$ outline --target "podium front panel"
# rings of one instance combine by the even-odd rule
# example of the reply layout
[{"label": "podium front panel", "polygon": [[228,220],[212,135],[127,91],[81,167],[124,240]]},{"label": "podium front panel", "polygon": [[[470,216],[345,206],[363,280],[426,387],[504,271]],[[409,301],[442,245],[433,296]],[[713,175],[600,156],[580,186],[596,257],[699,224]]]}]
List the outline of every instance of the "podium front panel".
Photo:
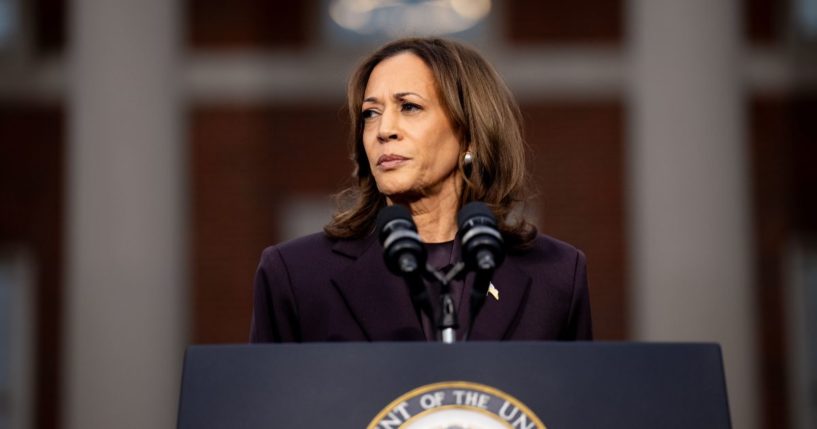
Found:
[{"label": "podium front panel", "polygon": [[[714,344],[582,343],[509,343],[474,342],[449,345],[430,343],[341,343],[211,346],[191,346],[185,357],[178,428],[339,428],[364,429],[394,401],[419,388],[436,383],[468,382],[488,386],[512,397],[529,408],[548,429],[595,428],[729,428],[730,424],[720,348]],[[529,427],[529,421],[509,420],[506,427]]]}]

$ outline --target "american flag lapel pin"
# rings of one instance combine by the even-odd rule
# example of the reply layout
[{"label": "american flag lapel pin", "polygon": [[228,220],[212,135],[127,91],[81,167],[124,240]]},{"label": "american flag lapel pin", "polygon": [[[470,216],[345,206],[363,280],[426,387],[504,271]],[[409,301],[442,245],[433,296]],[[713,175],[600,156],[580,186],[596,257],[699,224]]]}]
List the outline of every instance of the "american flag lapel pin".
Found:
[{"label": "american flag lapel pin", "polygon": [[499,301],[499,293],[498,289],[494,286],[492,282],[490,284],[489,282],[488,294],[492,296],[495,300]]}]

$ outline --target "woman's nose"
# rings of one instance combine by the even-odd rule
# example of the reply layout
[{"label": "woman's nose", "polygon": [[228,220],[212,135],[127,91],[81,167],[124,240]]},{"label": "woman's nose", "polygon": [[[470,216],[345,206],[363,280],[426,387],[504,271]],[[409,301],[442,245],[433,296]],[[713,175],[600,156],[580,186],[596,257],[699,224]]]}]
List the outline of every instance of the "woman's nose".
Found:
[{"label": "woman's nose", "polygon": [[397,115],[394,114],[387,111],[382,114],[380,118],[377,137],[379,142],[384,143],[390,140],[400,140],[400,135]]}]

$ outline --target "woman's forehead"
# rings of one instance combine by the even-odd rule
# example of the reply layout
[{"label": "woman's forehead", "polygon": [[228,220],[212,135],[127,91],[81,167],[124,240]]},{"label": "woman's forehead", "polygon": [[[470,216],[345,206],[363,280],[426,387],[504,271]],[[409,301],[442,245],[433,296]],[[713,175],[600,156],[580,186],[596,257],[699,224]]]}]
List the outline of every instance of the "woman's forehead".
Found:
[{"label": "woman's forehead", "polygon": [[363,94],[363,99],[377,99],[382,101],[383,97],[392,97],[403,94],[415,94],[425,98],[435,97],[436,93],[436,81],[431,70],[419,56],[409,52],[405,52],[385,59],[376,65],[370,75]]}]

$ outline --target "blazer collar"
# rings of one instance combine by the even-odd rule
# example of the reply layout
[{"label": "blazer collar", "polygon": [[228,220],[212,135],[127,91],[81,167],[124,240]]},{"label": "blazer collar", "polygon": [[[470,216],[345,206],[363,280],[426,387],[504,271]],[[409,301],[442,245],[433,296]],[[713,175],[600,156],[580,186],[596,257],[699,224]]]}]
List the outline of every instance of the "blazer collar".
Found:
[{"label": "blazer collar", "polygon": [[[491,283],[497,288],[499,300],[491,295],[487,296],[485,302],[474,323],[471,334],[471,340],[489,340],[494,341],[508,339],[511,335],[513,326],[520,317],[522,304],[527,296],[531,283],[531,277],[521,269],[514,258],[509,255],[500,267],[495,271]],[[466,281],[465,292],[469,298],[463,301],[463,305],[470,305],[470,295],[473,284],[473,275],[469,274],[470,281]],[[460,314],[468,314],[470,309],[461,308]],[[464,327],[466,321],[461,323]],[[459,319],[463,322],[463,316]]]},{"label": "blazer collar", "polygon": [[[332,250],[351,259],[349,266],[333,277],[333,281],[369,340],[374,341],[421,341],[425,339],[420,322],[413,307],[407,286],[401,278],[389,272],[384,262],[382,248],[377,241],[375,233],[358,240],[338,240]],[[500,340],[508,338],[513,325],[518,318],[521,306],[530,288],[531,278],[517,263],[513,256],[509,255],[503,264],[494,274],[492,282],[499,292],[499,300],[489,295],[475,322],[471,335],[472,340]],[[469,299],[474,276],[469,274],[466,279],[459,311],[460,328],[458,333],[462,334],[467,327]],[[459,240],[455,240],[452,259],[459,260],[461,251]]]},{"label": "blazer collar", "polygon": [[333,282],[343,297],[357,321],[370,341],[421,341],[425,339],[420,322],[413,307],[407,286],[402,279],[388,271],[383,258],[383,252],[373,233],[361,240],[340,240],[333,247],[333,251],[354,259],[349,266],[333,277]]},{"label": "blazer collar", "polygon": [[361,239],[340,239],[335,242],[332,247],[332,251],[351,258],[356,259],[369,249],[373,245],[379,247],[375,234],[372,233]]},{"label": "blazer collar", "polygon": [[[508,255],[502,265],[495,271],[491,283],[497,288],[499,300],[489,295],[486,299],[474,323],[470,336],[470,340],[483,340],[496,341],[509,338],[513,326],[520,316],[521,305],[527,295],[531,282],[531,277],[525,272],[512,255]],[[464,333],[468,326],[470,314],[470,296],[473,289],[474,273],[469,273],[466,278],[458,315],[460,327],[459,333]],[[461,252],[460,235],[457,233],[452,254],[452,262],[461,260]]]}]

